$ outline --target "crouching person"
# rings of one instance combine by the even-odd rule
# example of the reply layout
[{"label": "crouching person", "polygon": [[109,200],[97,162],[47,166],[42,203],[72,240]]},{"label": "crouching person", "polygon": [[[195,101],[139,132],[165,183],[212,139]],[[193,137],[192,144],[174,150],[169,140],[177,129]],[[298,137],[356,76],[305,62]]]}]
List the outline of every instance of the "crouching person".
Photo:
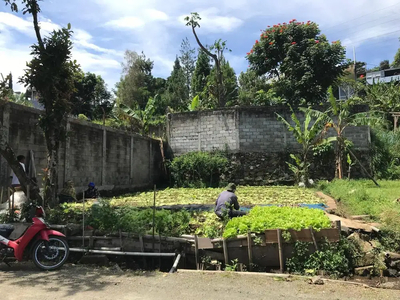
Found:
[{"label": "crouching person", "polygon": [[65,203],[75,202],[77,201],[76,196],[76,192],[72,181],[70,180],[65,183],[65,187],[60,191],[59,196],[59,202],[60,204]]},{"label": "crouching person", "polygon": [[230,218],[239,217],[247,214],[245,213],[247,212],[239,211],[240,207],[239,205],[237,196],[235,194],[236,189],[236,185],[232,183],[230,183],[226,188],[226,190],[221,193],[218,197],[216,201],[215,208],[215,213],[219,218],[223,219],[226,214]]}]

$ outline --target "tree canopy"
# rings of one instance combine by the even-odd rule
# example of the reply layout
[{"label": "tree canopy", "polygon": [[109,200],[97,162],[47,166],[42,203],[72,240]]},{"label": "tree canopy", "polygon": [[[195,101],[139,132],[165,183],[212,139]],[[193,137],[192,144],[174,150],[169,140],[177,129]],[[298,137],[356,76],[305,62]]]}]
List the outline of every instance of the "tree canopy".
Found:
[{"label": "tree canopy", "polygon": [[271,26],[261,32],[260,39],[255,41],[254,45],[247,56],[251,69],[255,71],[258,75],[267,75],[275,80],[275,85],[278,95],[284,97],[288,103],[295,105],[306,104],[316,104],[326,100],[326,92],[328,88],[337,78],[343,74],[345,59],[345,50],[339,41],[329,43],[325,35],[322,35],[317,24],[311,21],[305,22],[298,22],[294,19],[288,23],[284,23]]}]

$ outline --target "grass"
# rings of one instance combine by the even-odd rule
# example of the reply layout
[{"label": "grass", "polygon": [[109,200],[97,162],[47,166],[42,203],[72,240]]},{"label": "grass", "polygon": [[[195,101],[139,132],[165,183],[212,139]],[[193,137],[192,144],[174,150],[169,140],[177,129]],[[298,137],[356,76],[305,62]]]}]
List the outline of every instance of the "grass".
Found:
[{"label": "grass", "polygon": [[383,221],[386,219],[388,214],[395,215],[396,213],[400,215],[400,205],[397,201],[400,197],[400,181],[379,180],[380,187],[377,187],[371,180],[335,180],[327,184],[321,184],[320,186],[323,191],[339,201],[340,207],[341,205],[347,215],[370,215],[374,220]]},{"label": "grass", "polygon": [[[322,200],[315,195],[314,191],[307,189],[296,187],[276,186],[278,187],[264,187],[238,186],[236,193],[240,205],[265,204],[281,204],[287,206],[301,204],[312,204],[321,203]],[[204,189],[186,188],[168,188],[164,190],[157,191],[156,202],[157,206],[167,205],[190,204],[214,204],[219,194],[223,189],[208,188]],[[153,192],[145,192],[132,195],[127,195],[119,197],[114,197],[111,201],[112,205],[153,206]]]}]

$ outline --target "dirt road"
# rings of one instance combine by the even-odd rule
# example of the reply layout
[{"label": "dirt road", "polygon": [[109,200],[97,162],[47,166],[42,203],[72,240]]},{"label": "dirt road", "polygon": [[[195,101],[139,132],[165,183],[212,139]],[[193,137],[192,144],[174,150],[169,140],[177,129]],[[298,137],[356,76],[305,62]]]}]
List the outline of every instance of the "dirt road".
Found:
[{"label": "dirt road", "polygon": [[216,273],[187,273],[165,274],[154,272],[136,273],[128,271],[125,272],[114,268],[107,269],[82,266],[67,265],[62,270],[54,272],[39,272],[30,263],[14,264],[11,270],[6,265],[0,265],[0,300],[26,300],[39,299],[43,300],[58,299],[83,300],[98,299],[128,300],[143,299],[155,300],[162,299],[168,300],[177,299],[222,299],[236,300],[251,299],[283,299],[287,300],[304,299],[398,299],[399,291],[394,290],[372,289],[340,283],[327,283],[323,285],[311,285],[301,280],[296,280],[288,282],[257,275],[240,275],[226,272]]}]

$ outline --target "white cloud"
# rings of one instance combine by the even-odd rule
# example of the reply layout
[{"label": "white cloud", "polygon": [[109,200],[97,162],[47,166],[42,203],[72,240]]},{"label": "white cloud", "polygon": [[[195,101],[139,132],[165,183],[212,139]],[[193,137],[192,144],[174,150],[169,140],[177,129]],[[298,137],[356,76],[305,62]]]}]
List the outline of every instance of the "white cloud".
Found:
[{"label": "white cloud", "polygon": [[104,25],[109,26],[115,28],[127,29],[131,29],[140,27],[144,25],[145,24],[141,19],[134,17],[125,17],[117,19],[108,22]]}]

